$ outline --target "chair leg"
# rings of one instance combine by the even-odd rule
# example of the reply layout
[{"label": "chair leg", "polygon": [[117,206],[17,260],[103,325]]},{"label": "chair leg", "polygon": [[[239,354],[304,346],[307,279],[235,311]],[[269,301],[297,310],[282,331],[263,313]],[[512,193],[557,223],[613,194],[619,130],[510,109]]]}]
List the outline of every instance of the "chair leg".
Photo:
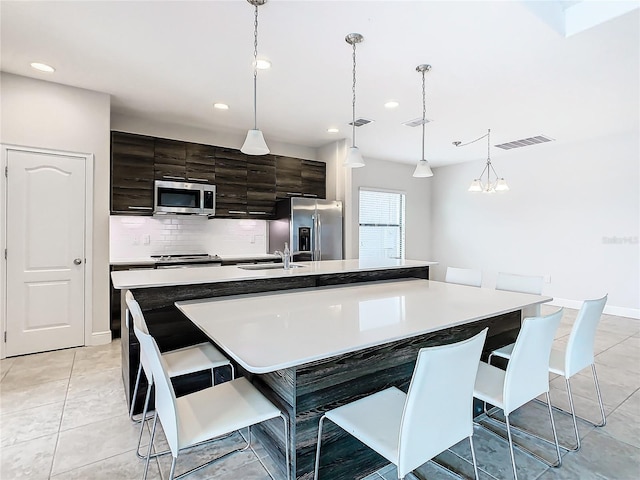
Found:
[{"label": "chair leg", "polygon": [[516,468],[514,450],[514,446],[512,438],[510,425],[508,415],[505,414],[506,426],[507,428],[508,440],[513,471],[514,476],[514,480],[518,480]]},{"label": "chair leg", "polygon": [[549,393],[547,390],[546,395],[548,406],[549,415],[553,433],[556,450],[558,460],[556,464],[550,466],[555,467],[560,467],[562,464],[562,457],[560,452],[560,448],[558,440],[557,433],[555,426],[550,399]]},{"label": "chair leg", "polygon": [[473,440],[473,435],[470,435],[469,438],[472,457],[473,466],[474,470],[475,480],[479,480],[479,476],[478,471],[474,445]]},{"label": "chair leg", "polygon": [[285,445],[285,462],[286,466],[287,480],[290,480],[291,476],[290,460],[289,445],[289,432],[288,421],[285,415],[281,413],[280,416],[284,423]]},{"label": "chair leg", "polygon": [[176,465],[177,457],[173,457],[172,460],[171,468],[169,476],[169,480],[174,480],[175,470]]},{"label": "chair leg", "polygon": [[140,447],[144,429],[145,427],[145,421],[148,409],[149,399],[150,401],[151,387],[150,383],[147,388],[147,392],[145,397],[145,401],[143,411],[141,423],[140,430],[139,438],[136,451],[136,455],[141,459],[145,458],[140,452]]},{"label": "chair leg", "polygon": [[314,480],[318,480],[319,467],[320,459],[321,443],[322,435],[323,423],[326,417],[324,414],[319,421],[318,435],[316,455],[314,474]]},{"label": "chair leg", "polygon": [[140,363],[138,368],[136,380],[133,393],[129,415],[130,420],[135,421],[133,418],[133,413],[138,390],[141,376],[142,368],[142,363]]},{"label": "chair leg", "polygon": [[599,384],[597,377],[595,363],[591,364],[592,370],[594,381],[596,391],[601,412],[602,422],[598,424],[593,424],[597,427],[602,427],[606,425],[606,418],[600,389]]},{"label": "chair leg", "polygon": [[565,378],[566,385],[570,407],[570,412],[572,419],[574,428],[574,432],[576,440],[575,447],[571,450],[575,451],[579,450],[581,446],[580,438],[577,423],[576,413],[571,390],[569,378]]},{"label": "chair leg", "polygon": [[158,417],[157,410],[154,416],[154,420],[151,435],[148,451],[145,462],[145,466],[143,476],[143,480],[147,479],[149,464],[151,456],[151,452],[157,424]]}]

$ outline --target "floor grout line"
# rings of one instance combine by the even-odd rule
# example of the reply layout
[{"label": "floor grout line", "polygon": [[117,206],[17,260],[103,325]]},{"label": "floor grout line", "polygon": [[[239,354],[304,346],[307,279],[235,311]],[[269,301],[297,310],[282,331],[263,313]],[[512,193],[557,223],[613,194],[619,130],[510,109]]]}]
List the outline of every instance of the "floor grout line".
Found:
[{"label": "floor grout line", "polygon": [[73,366],[75,362],[76,352],[74,351],[72,363],[67,382],[67,386],[63,403],[63,406],[58,427],[55,444],[50,467],[49,472],[48,478],[50,479],[53,473],[53,467],[55,463],[58,447],[62,424],[64,417],[71,379],[71,375],[73,370]]}]

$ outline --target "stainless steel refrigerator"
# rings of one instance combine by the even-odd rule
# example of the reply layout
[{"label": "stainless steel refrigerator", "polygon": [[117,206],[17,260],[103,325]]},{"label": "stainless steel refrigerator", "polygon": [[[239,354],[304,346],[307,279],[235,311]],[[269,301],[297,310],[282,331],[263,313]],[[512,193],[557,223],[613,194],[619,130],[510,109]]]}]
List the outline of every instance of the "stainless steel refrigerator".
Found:
[{"label": "stainless steel refrigerator", "polygon": [[305,261],[334,260],[343,258],[342,219],[342,201],[337,201],[300,197],[294,197],[278,201],[276,207],[276,220],[269,221],[269,253],[277,250],[284,251],[284,242],[288,242],[293,261]]}]

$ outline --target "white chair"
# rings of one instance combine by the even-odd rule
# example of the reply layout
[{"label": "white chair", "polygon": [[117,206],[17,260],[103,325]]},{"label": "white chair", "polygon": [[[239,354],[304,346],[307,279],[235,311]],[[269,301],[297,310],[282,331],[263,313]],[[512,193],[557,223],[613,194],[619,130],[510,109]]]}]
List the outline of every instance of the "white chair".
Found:
[{"label": "white chair", "polygon": [[[580,440],[577,423],[578,418],[597,427],[605,426],[606,418],[595,367],[594,354],[594,343],[596,330],[607,300],[607,295],[599,299],[584,301],[573,325],[565,351],[552,349],[550,359],[549,372],[565,377],[568,397],[571,411],[568,412],[558,407],[552,408],[572,416],[576,441],[576,445],[569,447],[563,447],[572,450],[578,450],[580,446]],[[598,423],[592,422],[576,415],[570,383],[570,378],[589,366],[591,367],[602,420]],[[491,352],[488,362],[495,356],[507,359],[511,357],[514,345],[511,344]]]},{"label": "white chair", "polygon": [[482,273],[480,270],[459,268],[453,267],[448,267],[446,273],[445,282],[476,287],[480,287],[482,282]]},{"label": "white chair", "polygon": [[473,432],[472,409],[473,400],[472,391],[478,365],[488,328],[468,340],[452,344],[420,349],[407,395],[394,386],[327,412],[320,418],[319,425],[314,479],[318,479],[323,423],[327,418],[397,466],[398,479],[403,479],[410,472],[463,439],[469,438],[476,480],[478,475],[472,436]]},{"label": "white chair", "polygon": [[[206,370],[212,370],[212,385],[215,385],[215,369],[222,367],[229,367],[231,372],[231,379],[235,376],[234,368],[229,359],[226,357],[209,342],[199,344],[167,352],[162,354],[166,364],[167,372],[170,378]],[[148,408],[153,381],[148,361],[141,351],[140,356],[140,361],[129,414],[131,420],[138,422],[145,422]],[[139,420],[133,420],[133,413],[141,376],[143,370],[147,381],[147,389],[142,416]],[[148,331],[145,320],[142,315],[133,322],[139,322],[137,330]],[[139,451],[143,433],[144,425],[141,426],[136,454],[139,458],[145,458]],[[126,295],[127,305],[135,300],[129,290]],[[130,310],[127,310],[127,323],[130,316]]]},{"label": "white chair", "polygon": [[[514,292],[541,295],[545,278],[541,276],[532,276],[515,274],[509,273],[499,272],[497,276],[495,289]],[[540,305],[534,305],[525,308],[522,312],[522,318],[540,316]]]},{"label": "white chair", "polygon": [[[550,352],[555,333],[562,317],[562,309],[548,316],[525,318],[513,348],[511,358],[507,366],[506,371],[480,361],[474,391],[474,397],[501,409],[504,413],[508,440],[514,477],[517,480],[517,475],[509,414],[544,393],[549,401],[549,378],[548,373]],[[557,456],[557,462],[552,463],[521,446],[515,445],[521,450],[528,453],[553,467],[559,467],[562,461],[552,411],[549,403],[549,413]],[[493,430],[489,431],[497,435]]]},{"label": "white chair", "polygon": [[[263,395],[245,378],[239,378],[226,382],[177,398],[167,372],[167,364],[156,343],[149,333],[137,328],[144,325],[143,313],[133,296],[127,296],[127,304],[134,321],[134,330],[139,339],[141,350],[148,362],[156,390],[155,400],[156,406],[150,442],[142,479],[146,479],[158,418],[161,423],[173,458],[168,480],[178,479],[208,466],[232,454],[249,448],[251,441],[251,426],[271,419],[282,418],[284,425],[285,450],[287,470],[287,478],[290,478],[288,430],[288,421],[281,411]],[[246,447],[229,452],[175,477],[176,460],[181,450],[212,440],[243,428],[248,428],[248,438]]]}]

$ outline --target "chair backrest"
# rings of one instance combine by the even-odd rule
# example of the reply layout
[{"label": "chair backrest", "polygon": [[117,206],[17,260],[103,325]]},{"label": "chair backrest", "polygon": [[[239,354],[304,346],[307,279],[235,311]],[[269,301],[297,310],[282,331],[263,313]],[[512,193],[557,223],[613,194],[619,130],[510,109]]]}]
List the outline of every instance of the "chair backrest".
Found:
[{"label": "chair backrest", "polygon": [[160,420],[173,457],[177,457],[180,446],[178,434],[178,423],[175,392],[166,371],[162,357],[156,342],[148,332],[141,309],[131,292],[127,292],[126,299],[127,305],[134,321],[134,331],[140,343],[141,358],[146,358],[152,377],[155,382],[155,408]]},{"label": "chair backrest", "polygon": [[553,313],[545,316],[525,318],[523,322],[506,369],[503,394],[504,412],[508,414],[543,393],[548,392],[549,388],[549,362],[553,340],[562,317],[563,308]]},{"label": "chair backrest", "polygon": [[445,282],[471,286],[480,287],[482,282],[482,274],[480,270],[459,268],[453,267],[448,267],[446,273]]},{"label": "chair backrest", "polygon": [[598,299],[584,301],[572,328],[567,345],[565,356],[565,372],[567,379],[594,362],[594,345],[596,329],[607,301],[608,295]]},{"label": "chair backrest", "polygon": [[423,348],[419,351],[411,382],[408,391],[403,413],[399,439],[398,471],[401,477],[473,433],[472,415],[473,409],[473,390],[481,354],[488,329],[467,340],[447,345]]},{"label": "chair backrest", "polygon": [[[138,333],[140,331],[148,334],[148,329],[140,308],[131,291],[127,291],[126,296],[127,310],[126,314],[127,322],[128,324],[130,319],[133,320],[134,328],[134,333],[140,343],[140,339]],[[141,348],[139,358],[146,378],[149,385],[153,385],[153,377],[150,365],[148,360]],[[139,314],[135,316],[132,314],[130,305],[133,305],[133,308],[138,310]]]},{"label": "chair backrest", "polygon": [[513,291],[514,292],[534,294],[540,295],[542,292],[544,281],[544,277],[540,276],[531,276],[499,272],[497,276],[496,285],[497,290]]}]

